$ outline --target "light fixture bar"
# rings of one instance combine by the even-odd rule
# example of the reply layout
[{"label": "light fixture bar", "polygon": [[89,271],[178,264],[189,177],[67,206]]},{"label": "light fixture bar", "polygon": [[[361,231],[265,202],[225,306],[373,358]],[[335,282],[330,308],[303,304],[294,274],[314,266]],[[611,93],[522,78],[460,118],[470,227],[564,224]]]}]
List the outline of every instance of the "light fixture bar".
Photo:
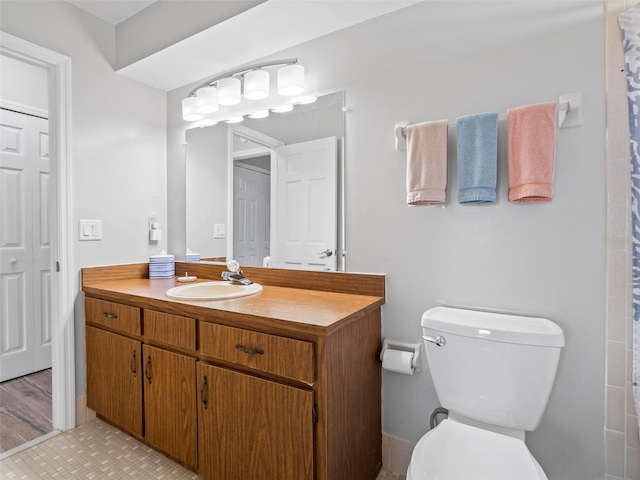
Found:
[{"label": "light fixture bar", "polygon": [[298,60],[297,58],[286,59],[259,63],[227,71],[214,77],[213,77],[202,84],[193,89],[188,95],[189,96],[195,95],[196,91],[201,88],[211,86],[220,80],[227,77],[231,77],[244,74],[250,71],[270,67],[289,65],[293,65],[297,64]]}]

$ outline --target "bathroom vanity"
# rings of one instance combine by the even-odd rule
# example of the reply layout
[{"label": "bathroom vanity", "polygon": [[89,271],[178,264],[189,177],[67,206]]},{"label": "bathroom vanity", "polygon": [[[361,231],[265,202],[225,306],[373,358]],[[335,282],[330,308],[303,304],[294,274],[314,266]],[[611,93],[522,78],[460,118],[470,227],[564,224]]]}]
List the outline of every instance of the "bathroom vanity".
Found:
[{"label": "bathroom vanity", "polygon": [[[263,292],[246,297],[211,301],[185,301],[166,298],[165,292],[178,284],[176,279],[148,279],[148,263],[82,269],[82,283],[85,296],[87,383],[87,404],[101,418],[153,446],[209,480],[328,480],[351,479],[374,480],[381,466],[381,369],[379,358],[381,338],[381,306],[384,302],[384,275],[289,271],[273,269],[245,268],[245,276],[263,285]],[[176,262],[176,275],[185,275],[185,270],[201,279],[219,279],[223,266]]]}]

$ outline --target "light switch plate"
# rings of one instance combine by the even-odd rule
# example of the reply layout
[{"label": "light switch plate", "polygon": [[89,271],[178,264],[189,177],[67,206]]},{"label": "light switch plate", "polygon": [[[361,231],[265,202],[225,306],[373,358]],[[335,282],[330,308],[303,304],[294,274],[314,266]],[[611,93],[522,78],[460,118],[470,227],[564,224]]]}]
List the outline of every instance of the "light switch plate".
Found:
[{"label": "light switch plate", "polygon": [[78,232],[80,241],[96,241],[102,239],[102,224],[101,220],[79,220],[79,228]]},{"label": "light switch plate", "polygon": [[214,238],[225,238],[225,224],[214,224]]}]

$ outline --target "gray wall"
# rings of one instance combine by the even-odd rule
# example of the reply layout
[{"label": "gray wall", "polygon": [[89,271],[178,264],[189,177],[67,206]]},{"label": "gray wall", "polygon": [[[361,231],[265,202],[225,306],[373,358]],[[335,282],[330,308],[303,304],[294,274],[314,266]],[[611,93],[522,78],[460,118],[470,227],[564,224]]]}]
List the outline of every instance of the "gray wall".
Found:
[{"label": "gray wall", "polygon": [[114,54],[114,27],[66,2],[48,1],[1,1],[0,30],[71,57],[71,122],[72,225],[76,225],[78,219],[102,219],[103,241],[81,242],[74,239],[73,269],[76,276],[75,340],[76,344],[76,395],[84,395],[86,386],[85,365],[83,296],[80,291],[80,267],[148,261],[148,256],[166,247],[166,236],[159,244],[150,245],[148,239],[148,216],[156,212],[166,233],[166,93],[116,74],[111,67]]},{"label": "gray wall", "polygon": [[[605,290],[604,12],[602,2],[424,2],[276,54],[272,58],[297,56],[310,74],[317,75],[324,91],[347,91],[346,191],[348,270],[387,273],[387,303],[383,309],[384,335],[418,342],[421,314],[433,305],[450,304],[492,308],[548,317],[563,327],[566,338],[555,386],[540,428],[526,437],[530,448],[552,480],[602,479],[604,474],[603,434]],[[504,112],[510,107],[556,100],[560,94],[581,91],[584,96],[584,126],[558,130],[555,195],[551,204],[516,205],[507,202],[506,134],[505,121],[500,123],[498,200],[494,206],[459,206],[457,200],[454,131],[449,137],[448,207],[407,207],[405,203],[405,154],[394,150],[393,126],[400,121],[420,122],[488,111]],[[415,442],[427,431],[429,414],[439,404],[427,368],[412,377],[389,372],[383,374],[383,431]],[[179,102],[189,90],[189,85],[168,94],[168,147],[170,247],[180,246],[185,203],[180,204],[184,180],[183,161],[178,148],[186,125],[180,118]]]},{"label": "gray wall", "polygon": [[[221,257],[227,257],[227,239],[213,239],[214,223],[227,224],[228,202],[228,170],[229,158],[228,147],[230,134],[228,125],[223,123],[211,127],[191,129],[187,132],[186,177],[189,188],[186,197],[186,209],[185,214],[188,242],[187,246],[193,253],[200,253],[202,258]],[[185,251],[173,252],[179,254],[179,258],[184,258]]]}]

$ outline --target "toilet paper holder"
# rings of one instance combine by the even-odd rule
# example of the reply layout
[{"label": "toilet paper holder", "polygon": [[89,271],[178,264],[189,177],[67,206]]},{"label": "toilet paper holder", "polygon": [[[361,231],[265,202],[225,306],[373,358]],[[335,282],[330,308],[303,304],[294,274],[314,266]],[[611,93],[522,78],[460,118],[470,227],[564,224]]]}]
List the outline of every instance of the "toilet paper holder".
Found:
[{"label": "toilet paper holder", "polygon": [[421,372],[421,343],[411,343],[392,338],[384,338],[382,348],[380,355],[380,360],[382,361],[386,350],[389,349],[413,352],[412,367],[414,372]]}]

